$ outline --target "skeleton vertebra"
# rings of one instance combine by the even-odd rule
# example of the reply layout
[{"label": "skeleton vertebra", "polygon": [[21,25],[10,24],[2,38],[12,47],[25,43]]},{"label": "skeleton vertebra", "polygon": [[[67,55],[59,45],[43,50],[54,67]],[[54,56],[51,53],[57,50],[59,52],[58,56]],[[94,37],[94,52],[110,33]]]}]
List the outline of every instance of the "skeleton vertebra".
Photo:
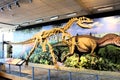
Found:
[{"label": "skeleton vertebra", "polygon": [[42,50],[45,51],[46,51],[46,45],[48,45],[50,53],[51,53],[53,60],[53,62],[56,68],[59,68],[57,64],[57,62],[55,58],[55,54],[54,54],[52,46],[50,45],[47,38],[53,35],[57,34],[62,33],[62,41],[65,41],[65,37],[67,36],[69,38],[73,36],[66,31],[71,27],[71,25],[75,22],[77,22],[78,25],[83,28],[91,28],[91,26],[87,26],[83,23],[89,23],[94,22],[90,19],[85,17],[81,17],[79,18],[74,18],[70,19],[68,23],[63,27],[59,28],[53,28],[53,29],[41,32],[39,32],[32,37],[32,38],[23,42],[18,42],[14,43],[16,42],[11,42],[11,44],[26,44],[33,43],[34,41],[34,46],[33,47],[29,53],[28,57],[27,55],[26,63],[28,66],[28,62],[29,58],[32,54],[35,49],[38,45],[39,43],[42,47]]}]

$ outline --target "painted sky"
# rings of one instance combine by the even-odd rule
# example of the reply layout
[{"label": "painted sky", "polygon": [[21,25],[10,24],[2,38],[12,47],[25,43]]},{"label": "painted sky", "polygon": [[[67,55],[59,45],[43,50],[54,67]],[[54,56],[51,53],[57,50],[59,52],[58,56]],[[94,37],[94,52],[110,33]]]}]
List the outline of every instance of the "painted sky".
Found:
[{"label": "painted sky", "polygon": [[67,31],[69,32],[73,35],[80,34],[87,34],[91,33],[96,34],[107,33],[120,32],[120,16],[109,16],[111,17],[107,17],[101,18],[93,19],[94,21],[95,22],[90,25],[94,27],[91,29],[83,29],[76,25],[77,24],[73,24],[73,26]]},{"label": "painted sky", "polygon": [[[92,20],[95,21],[91,24],[89,25],[93,27],[90,29],[84,29],[80,27],[75,23],[69,28],[71,29],[67,29],[69,30],[67,31],[73,35],[80,34],[78,35],[85,34],[91,34],[89,33],[96,34],[109,33],[120,32],[120,16],[109,16],[111,17],[96,18]],[[16,40],[14,41],[22,41],[26,39],[24,38],[28,39],[38,32],[40,32],[52,29],[54,25],[49,25],[45,26],[42,26],[42,28],[38,28],[39,30],[34,29],[33,31],[33,29],[28,31],[31,31],[27,33],[23,33],[22,31],[15,32],[14,36]],[[67,24],[65,23],[64,22],[63,26],[60,27],[62,27]],[[23,38],[19,36],[25,36]]]}]

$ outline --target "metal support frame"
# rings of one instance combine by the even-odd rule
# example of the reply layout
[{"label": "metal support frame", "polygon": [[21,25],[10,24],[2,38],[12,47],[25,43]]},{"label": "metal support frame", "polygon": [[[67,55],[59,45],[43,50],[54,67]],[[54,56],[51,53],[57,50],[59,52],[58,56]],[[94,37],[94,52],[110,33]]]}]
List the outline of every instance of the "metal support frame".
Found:
[{"label": "metal support frame", "polygon": [[48,80],[51,80],[50,75],[50,69],[48,69]]},{"label": "metal support frame", "polygon": [[96,80],[99,80],[99,76],[97,74],[96,76]]},{"label": "metal support frame", "polygon": [[32,80],[34,80],[34,67],[32,67]]},{"label": "metal support frame", "polygon": [[19,66],[19,74],[21,77],[21,66]]},{"label": "metal support frame", "polygon": [[8,64],[9,68],[9,71],[7,72],[11,73],[11,66],[12,65]]},{"label": "metal support frame", "polygon": [[73,73],[69,72],[69,80],[72,80],[72,74]]}]

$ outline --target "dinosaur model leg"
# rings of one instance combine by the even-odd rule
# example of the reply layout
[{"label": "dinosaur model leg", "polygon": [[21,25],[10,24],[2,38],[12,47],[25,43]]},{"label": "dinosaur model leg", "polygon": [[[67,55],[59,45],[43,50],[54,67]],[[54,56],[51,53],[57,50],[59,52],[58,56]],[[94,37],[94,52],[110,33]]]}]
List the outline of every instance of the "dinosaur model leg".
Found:
[{"label": "dinosaur model leg", "polygon": [[30,57],[33,53],[35,49],[38,45],[38,39],[36,39],[33,47],[29,53],[29,54],[26,59],[26,65],[28,65],[28,62]]},{"label": "dinosaur model leg", "polygon": [[55,58],[55,54],[54,54],[52,46],[47,42],[47,44],[49,48],[49,50],[51,54],[55,68],[58,69],[59,69],[59,67],[57,63],[57,60]]},{"label": "dinosaur model leg", "polygon": [[[69,48],[69,53],[66,55],[64,57],[62,61],[63,62],[67,59],[68,55],[69,57],[72,56],[74,54],[75,44],[75,39],[73,37],[72,41],[69,41],[69,46],[68,44]],[[70,42],[71,42],[71,43],[70,44]]]},{"label": "dinosaur model leg", "polygon": [[70,47],[69,48],[70,51],[68,52],[71,52],[64,56],[64,57],[62,61],[63,63],[67,58],[68,57],[69,57],[73,55],[74,53],[74,47],[76,46],[73,45]]},{"label": "dinosaur model leg", "polygon": [[91,42],[92,46],[91,44],[91,51],[90,55],[96,57],[97,57],[94,53],[95,50],[97,46],[97,44],[94,40],[92,41]]},{"label": "dinosaur model leg", "polygon": [[82,55],[80,52],[78,55],[78,64],[80,62],[80,58]]}]

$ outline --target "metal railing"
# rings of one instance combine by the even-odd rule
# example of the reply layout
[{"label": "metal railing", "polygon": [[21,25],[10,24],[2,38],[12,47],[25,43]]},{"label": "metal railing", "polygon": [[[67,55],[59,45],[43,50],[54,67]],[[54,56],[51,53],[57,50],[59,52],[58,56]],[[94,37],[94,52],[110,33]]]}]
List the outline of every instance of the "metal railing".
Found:
[{"label": "metal railing", "polygon": [[[43,80],[108,80],[106,79],[111,80],[120,80],[120,77],[110,76],[103,75],[97,74],[93,74],[81,72],[74,72],[62,70],[50,69],[43,68],[37,67],[31,67],[31,71],[32,71],[31,75],[30,79],[31,78],[30,80],[32,79],[33,80],[40,80],[38,79],[40,78],[36,79],[37,76],[35,75],[36,71],[35,70],[36,68],[40,69],[44,70],[42,69],[46,70],[47,74],[44,74],[48,76]],[[21,69],[22,71],[21,66],[17,66],[19,67],[19,72],[18,70],[19,75],[18,76],[22,77],[23,72],[22,74]],[[12,74],[11,71],[11,66],[12,65],[8,64],[8,73],[11,74]],[[55,74],[53,77],[53,72]],[[42,71],[38,72],[41,73],[41,72]]]}]

